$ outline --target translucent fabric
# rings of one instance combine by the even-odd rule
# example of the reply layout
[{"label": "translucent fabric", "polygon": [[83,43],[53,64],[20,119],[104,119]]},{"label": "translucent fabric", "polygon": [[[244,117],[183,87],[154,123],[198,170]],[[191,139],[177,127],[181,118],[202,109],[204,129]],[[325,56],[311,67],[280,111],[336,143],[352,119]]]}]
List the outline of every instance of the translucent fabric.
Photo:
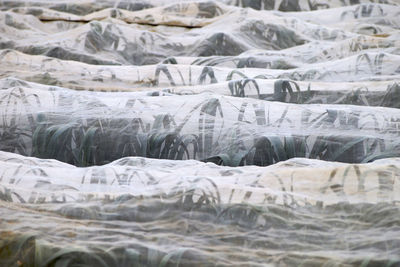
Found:
[{"label": "translucent fabric", "polygon": [[399,140],[400,114],[397,109],[389,108],[340,105],[327,105],[291,104],[244,98],[204,94],[179,96],[154,92],[121,93],[81,92],[55,87],[43,86],[15,81],[7,84],[16,86],[1,91],[3,127],[2,150],[29,156],[57,159],[78,166],[101,165],[125,156],[137,156],[178,160],[185,159],[194,159],[213,162],[231,166],[246,165],[257,165],[264,166],[295,157],[300,157],[354,163],[368,162],[379,158],[399,156]]},{"label": "translucent fabric", "polygon": [[124,158],[103,166],[80,168],[56,161],[25,157],[1,151],[0,156],[1,167],[0,206],[3,227],[0,254],[3,264],[8,265],[16,261],[48,265],[75,262],[93,266],[97,264],[122,266],[171,264],[188,265],[234,265],[241,264],[262,265],[269,264],[327,264],[340,263],[349,265],[380,264],[388,259],[394,260],[398,257],[400,240],[398,234],[400,176],[399,159],[386,159],[359,165],[355,164],[333,163],[307,159],[293,159],[267,167],[246,166],[242,167],[225,167],[193,161],[176,161],[141,158]]},{"label": "translucent fabric", "polygon": [[148,0],[94,1],[34,0],[20,1],[0,0],[0,266],[396,266],[400,264],[400,33],[400,2],[393,0],[376,1],[360,0],[232,0],[208,1]]}]

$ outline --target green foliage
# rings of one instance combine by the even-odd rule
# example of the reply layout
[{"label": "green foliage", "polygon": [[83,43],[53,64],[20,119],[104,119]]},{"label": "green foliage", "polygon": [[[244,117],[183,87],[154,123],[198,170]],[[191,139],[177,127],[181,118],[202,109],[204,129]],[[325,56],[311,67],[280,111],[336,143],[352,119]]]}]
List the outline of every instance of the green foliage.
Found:
[{"label": "green foliage", "polygon": [[[368,162],[376,159],[400,155],[400,142],[390,142],[373,136],[341,135],[325,133],[321,134],[316,134],[275,133],[286,123],[292,123],[287,115],[289,111],[289,106],[282,112],[279,119],[272,122],[263,107],[254,107],[258,127],[275,130],[270,133],[255,133],[243,127],[245,113],[249,106],[247,102],[243,102],[238,114],[237,123],[227,130],[221,131],[224,127],[224,115],[220,100],[215,97],[196,104],[178,126],[171,114],[160,114],[155,116],[152,125],[145,125],[139,117],[115,119],[110,118],[88,119],[66,123],[68,119],[51,113],[40,114],[37,119],[37,124],[32,136],[32,155],[41,158],[53,158],[78,166],[102,165],[123,157],[134,156],[173,160],[194,159],[229,166],[254,165],[265,166],[296,157],[301,157],[331,161],[338,161],[350,163]],[[339,128],[354,127],[364,127],[365,123],[360,125],[360,118],[358,114],[345,115],[337,110],[329,110],[312,119],[308,110],[304,110],[301,119],[301,124],[304,129],[321,129],[332,126],[335,122]],[[277,81],[277,94],[294,94],[289,81]],[[182,130],[190,119],[197,114],[198,128],[197,132],[192,130],[190,134],[183,134]],[[369,125],[373,122],[378,123],[373,113],[368,121]]]}]

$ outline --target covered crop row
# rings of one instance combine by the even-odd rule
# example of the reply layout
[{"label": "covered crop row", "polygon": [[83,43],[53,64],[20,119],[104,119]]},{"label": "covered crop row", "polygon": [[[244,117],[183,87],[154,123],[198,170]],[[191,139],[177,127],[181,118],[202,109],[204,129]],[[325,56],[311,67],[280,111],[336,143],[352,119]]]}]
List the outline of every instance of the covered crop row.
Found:
[{"label": "covered crop row", "polygon": [[400,25],[400,2],[395,0],[25,0],[0,0],[0,266],[96,266],[180,266],[329,266],[392,267],[400,265]]},{"label": "covered crop row", "polygon": [[255,165],[264,166],[295,157],[300,157],[352,163],[366,162],[385,157],[398,156],[400,117],[397,109],[388,108],[335,105],[298,105],[243,98],[238,98],[208,94],[184,96],[169,95],[159,96],[146,95],[142,93],[121,93],[79,92],[64,89],[52,90],[48,87],[32,88],[19,85],[2,91],[0,96],[1,104],[2,150],[19,153],[23,155],[57,159],[74,165],[81,166],[104,164],[122,157],[131,156],[170,159],[194,159],[232,166],[245,165]]}]

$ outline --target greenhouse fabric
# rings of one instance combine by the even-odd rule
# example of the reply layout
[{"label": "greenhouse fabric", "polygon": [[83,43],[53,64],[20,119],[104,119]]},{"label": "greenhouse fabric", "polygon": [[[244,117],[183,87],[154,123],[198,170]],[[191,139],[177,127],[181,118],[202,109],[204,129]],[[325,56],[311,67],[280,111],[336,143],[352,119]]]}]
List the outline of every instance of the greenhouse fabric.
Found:
[{"label": "greenhouse fabric", "polygon": [[23,0],[0,0],[0,266],[400,266],[400,19],[400,2],[393,0],[110,0]]}]

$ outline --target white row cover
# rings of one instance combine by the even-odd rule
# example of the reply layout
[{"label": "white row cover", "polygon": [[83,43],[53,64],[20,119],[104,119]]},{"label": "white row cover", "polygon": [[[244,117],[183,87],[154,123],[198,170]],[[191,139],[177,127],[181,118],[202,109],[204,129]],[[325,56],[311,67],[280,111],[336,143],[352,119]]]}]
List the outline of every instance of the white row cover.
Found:
[{"label": "white row cover", "polygon": [[400,262],[400,22],[400,2],[395,0],[166,0],[0,0],[0,266],[161,266],[398,266]]},{"label": "white row cover", "polygon": [[104,164],[124,156],[139,156],[170,159],[193,159],[217,162],[232,166],[243,165],[267,165],[294,157],[302,157],[352,163],[369,162],[383,157],[398,156],[400,144],[399,140],[400,116],[398,109],[393,108],[316,104],[290,104],[253,99],[207,94],[181,96],[168,94],[163,95],[151,93],[145,94],[140,92],[128,93],[82,92],[54,87],[40,86],[30,83],[3,81],[7,85],[17,85],[0,91],[1,134],[2,138],[1,149],[30,156],[55,158],[79,166],[95,164]]},{"label": "white row cover", "polygon": [[311,205],[331,205],[340,202],[357,203],[400,202],[400,158],[378,160],[367,164],[348,164],[296,158],[266,167],[249,166],[241,167],[231,167],[217,166],[212,163],[203,163],[191,160],[183,161],[160,160],[136,157],[123,158],[103,166],[80,168],[53,160],[46,160],[22,156],[0,151],[1,174],[1,194],[3,200],[19,203],[83,203],[89,200],[102,200],[113,201],[126,195],[138,198],[178,198],[190,193],[194,195],[194,201],[198,201],[202,196],[218,205],[245,203],[259,205],[267,203],[298,206]]}]

